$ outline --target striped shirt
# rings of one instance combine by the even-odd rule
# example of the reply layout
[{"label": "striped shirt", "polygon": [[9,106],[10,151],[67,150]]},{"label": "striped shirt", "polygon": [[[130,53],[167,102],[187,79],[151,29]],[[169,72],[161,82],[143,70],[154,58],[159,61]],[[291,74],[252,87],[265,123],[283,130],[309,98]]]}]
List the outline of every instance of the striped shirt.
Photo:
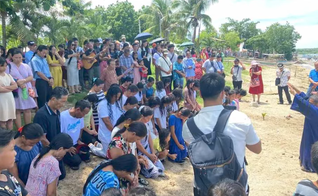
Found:
[{"label": "striped shirt", "polygon": [[314,185],[312,181],[308,180],[303,180],[299,182],[296,188],[296,190],[294,194],[294,196],[318,196],[318,188]]},{"label": "striped shirt", "polygon": [[89,92],[88,94],[96,94],[98,98],[98,102],[94,104],[93,105],[93,117],[95,125],[99,125],[99,121],[97,108],[99,103],[104,99],[105,99],[105,96],[104,91],[101,91],[97,93],[93,92]]}]

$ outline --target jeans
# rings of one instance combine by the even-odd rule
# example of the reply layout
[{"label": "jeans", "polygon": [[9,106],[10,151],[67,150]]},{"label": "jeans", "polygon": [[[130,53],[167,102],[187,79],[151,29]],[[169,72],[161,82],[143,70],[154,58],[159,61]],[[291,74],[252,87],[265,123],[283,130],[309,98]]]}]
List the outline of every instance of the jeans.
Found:
[{"label": "jeans", "polygon": [[234,81],[232,82],[233,84],[233,88],[236,89],[236,88],[240,90],[241,88],[242,90],[242,81]]},{"label": "jeans", "polygon": [[93,79],[94,77],[99,78],[100,76],[100,67],[96,65],[94,65],[88,70],[89,78],[89,83],[92,88],[93,84]]},{"label": "jeans", "polygon": [[179,79],[175,79],[173,83],[174,87],[174,89],[178,88],[178,87],[182,89],[184,84],[184,78],[177,78]]},{"label": "jeans", "polygon": [[288,86],[284,86],[282,87],[278,86],[279,101],[282,105],[284,103],[283,98],[282,92],[284,89],[286,97],[288,102],[289,103],[291,104],[292,102],[290,94],[288,90]]},{"label": "jeans", "polygon": [[313,92],[312,88],[314,87],[310,86],[307,91],[306,96],[309,97],[311,96],[311,93],[317,91],[316,88]]},{"label": "jeans", "polygon": [[46,102],[48,102],[51,96],[52,91],[52,87],[51,86],[50,87],[48,82],[42,79],[37,79],[35,84],[38,96],[37,100],[38,102],[38,108],[40,108],[45,105]]}]

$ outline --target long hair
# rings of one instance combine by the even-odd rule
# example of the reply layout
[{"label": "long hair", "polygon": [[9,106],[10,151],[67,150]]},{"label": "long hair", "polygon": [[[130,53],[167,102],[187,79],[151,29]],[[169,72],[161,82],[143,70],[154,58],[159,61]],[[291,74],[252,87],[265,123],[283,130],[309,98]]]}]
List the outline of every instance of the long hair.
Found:
[{"label": "long hair", "polygon": [[[57,48],[53,45],[52,45],[50,46],[49,47],[49,55],[53,61],[53,53],[51,51],[53,47]],[[55,55],[54,55],[56,60],[59,58]]]},{"label": "long hair", "polygon": [[[113,97],[118,95],[119,92],[121,95],[120,94],[120,98],[122,94],[122,91],[119,86],[120,85],[114,84],[116,85],[111,85],[105,97],[107,101],[107,108],[109,112],[109,116],[111,120],[113,117],[113,112],[111,108],[111,101]],[[122,110],[117,100],[115,102],[117,109],[118,107],[121,111]]]},{"label": "long hair", "polygon": [[164,104],[170,104],[171,102],[171,98],[170,100],[169,96],[164,96],[161,100],[159,108],[161,115],[164,115],[166,111],[166,106],[165,108]]},{"label": "long hair", "polygon": [[131,121],[136,121],[140,119],[141,117],[141,115],[139,111],[137,111],[139,110],[134,108],[129,110],[128,111],[120,116],[116,123],[114,127],[118,126],[119,125],[125,121],[129,119],[131,119]]},{"label": "long hair", "polygon": [[127,130],[128,132],[132,132],[137,134],[135,135],[142,138],[145,137],[147,133],[147,129],[144,123],[140,122],[134,122],[132,123],[128,126],[127,127],[125,126],[120,130],[116,133],[116,136],[118,136],[125,132]]},{"label": "long hair", "polygon": [[66,149],[68,149],[72,147],[73,145],[73,141],[71,137],[67,134],[63,133],[61,133],[56,136],[55,136],[48,147],[43,147],[41,150],[39,155],[34,163],[33,167],[36,168],[37,163],[41,160],[41,158],[51,150],[57,150],[61,148]]},{"label": "long hair", "polygon": [[104,168],[111,165],[112,167],[113,165],[113,169],[117,171],[124,171],[132,173],[137,169],[137,160],[135,156],[131,154],[128,154],[120,156],[118,158],[111,160],[102,162],[97,168],[92,171],[92,172],[88,177],[84,185],[83,190],[83,194],[85,194],[87,185],[89,184],[96,174]]},{"label": "long hair", "polygon": [[159,140],[160,148],[163,150],[167,148],[168,144],[167,142],[166,144],[166,138],[169,136],[170,132],[168,129],[162,129],[158,131],[159,133]]},{"label": "long hair", "polygon": [[190,89],[190,85],[195,82],[193,79],[188,79],[190,80],[187,80],[186,86],[188,90],[188,94],[190,98],[193,91],[191,87]]}]

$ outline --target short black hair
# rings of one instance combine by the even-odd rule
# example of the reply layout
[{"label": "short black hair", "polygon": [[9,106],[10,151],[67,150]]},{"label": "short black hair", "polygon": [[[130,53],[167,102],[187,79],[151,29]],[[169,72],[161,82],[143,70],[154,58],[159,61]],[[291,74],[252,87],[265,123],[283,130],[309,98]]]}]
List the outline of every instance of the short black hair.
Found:
[{"label": "short black hair", "polygon": [[123,78],[123,83],[128,82],[133,82],[132,78],[128,76],[125,78]]},{"label": "short black hair", "polygon": [[89,43],[89,40],[85,40],[84,42],[84,46],[85,45]]},{"label": "short black hair", "polygon": [[169,44],[168,46],[168,50],[170,50],[170,49],[175,47],[175,45],[173,44]]},{"label": "short black hair", "polygon": [[231,179],[226,178],[218,183],[213,187],[214,186],[211,186],[208,192],[208,196],[246,196],[245,190],[243,186],[238,182]]},{"label": "short black hair", "polygon": [[233,89],[228,92],[229,95],[233,95],[236,94],[235,89],[234,91]]},{"label": "short black hair", "polygon": [[64,96],[70,95],[69,94],[69,93],[67,89],[63,87],[55,87],[52,91],[51,95],[51,99],[53,98],[60,99]]},{"label": "short black hair", "polygon": [[59,48],[65,48],[63,44],[59,44],[58,47]]},{"label": "short black hair", "polygon": [[86,100],[79,100],[81,101],[77,101],[75,104],[75,108],[80,108],[81,111],[83,111],[87,108],[91,109],[91,103]]},{"label": "short black hair", "polygon": [[40,45],[37,47],[37,51],[49,50],[48,49],[48,47],[44,45]]},{"label": "short black hair", "polygon": [[172,93],[175,97],[175,98],[179,98],[182,99],[183,95],[183,90],[181,88],[177,88],[173,90]]},{"label": "short black hair", "polygon": [[74,41],[78,41],[78,38],[74,37],[73,40]]},{"label": "short black hair", "polygon": [[128,43],[124,43],[123,46],[124,49],[126,47],[130,45]]},{"label": "short black hair", "polygon": [[227,94],[231,89],[231,87],[229,86],[225,86],[224,89],[224,90]]},{"label": "short black hair", "polygon": [[214,73],[208,73],[203,76],[200,81],[200,90],[203,100],[209,99],[216,100],[220,94],[224,89],[225,85],[225,80],[220,74]]},{"label": "short black hair", "polygon": [[247,91],[243,89],[240,89],[240,93],[239,94],[243,97],[247,95]]},{"label": "short black hair", "polygon": [[139,91],[138,87],[135,85],[131,85],[126,89],[129,91],[134,93]]},{"label": "short black hair", "polygon": [[177,59],[179,60],[183,60],[183,56],[181,55],[179,55]]},{"label": "short black hair", "polygon": [[216,56],[213,52],[210,57],[216,57]]},{"label": "short black hair", "polygon": [[152,77],[148,77],[148,80],[147,80],[150,84],[150,82],[154,82],[154,78]]},{"label": "short black hair", "polygon": [[130,98],[129,96],[124,104],[125,106],[129,104],[132,105],[138,104],[138,101],[136,97],[134,96],[130,96]]},{"label": "short black hair", "polygon": [[138,89],[143,89],[144,87],[143,83],[142,82],[138,82],[137,85]]},{"label": "short black hair", "polygon": [[99,101],[98,97],[96,93],[91,94],[87,95],[84,99],[92,103],[97,103]]},{"label": "short black hair", "polygon": [[1,152],[1,148],[6,147],[14,138],[17,133],[17,132],[5,129],[1,127],[0,128],[0,136],[1,134],[0,141],[0,150]]},{"label": "short black hair", "polygon": [[134,46],[138,45],[140,44],[135,42],[131,45]]}]

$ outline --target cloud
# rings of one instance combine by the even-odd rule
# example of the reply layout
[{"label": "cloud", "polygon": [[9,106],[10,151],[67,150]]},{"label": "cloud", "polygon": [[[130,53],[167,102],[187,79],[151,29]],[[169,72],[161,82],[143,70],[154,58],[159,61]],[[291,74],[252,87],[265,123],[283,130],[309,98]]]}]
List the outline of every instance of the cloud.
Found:
[{"label": "cloud", "polygon": [[[317,34],[318,30],[318,23],[317,19],[318,7],[315,5],[313,0],[302,0],[300,3],[299,0],[227,0],[219,0],[219,2],[212,5],[208,8],[206,12],[212,19],[212,25],[218,29],[222,23],[226,23],[228,17],[232,18],[236,20],[241,20],[245,18],[250,18],[251,20],[260,22],[257,27],[263,30],[272,24],[277,22],[284,25],[287,21],[294,26],[297,32],[301,34],[302,37],[295,46],[298,48],[307,48],[318,47],[318,38]],[[150,5],[153,0],[127,0],[133,4],[136,10],[140,9],[144,5]],[[106,1],[96,0],[91,0],[93,6],[102,5],[106,7],[112,3],[116,3],[117,0],[104,0]],[[123,0],[118,0],[119,1],[125,1]]]}]

